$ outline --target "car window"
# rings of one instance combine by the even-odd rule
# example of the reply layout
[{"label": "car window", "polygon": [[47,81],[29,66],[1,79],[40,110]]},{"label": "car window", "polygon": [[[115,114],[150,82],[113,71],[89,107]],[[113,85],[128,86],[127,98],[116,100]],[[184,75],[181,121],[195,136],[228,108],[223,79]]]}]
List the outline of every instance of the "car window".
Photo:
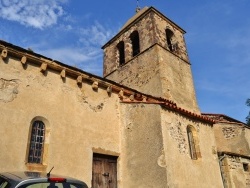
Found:
[{"label": "car window", "polygon": [[8,184],[8,182],[3,182],[0,184],[0,188],[6,188]]},{"label": "car window", "polygon": [[9,187],[9,183],[4,179],[0,177],[0,188],[8,188]]},{"label": "car window", "polygon": [[[72,184],[65,182],[63,183],[36,183],[24,185],[20,188],[82,188],[82,186],[78,184]],[[1,186],[0,188],[2,188]]]}]

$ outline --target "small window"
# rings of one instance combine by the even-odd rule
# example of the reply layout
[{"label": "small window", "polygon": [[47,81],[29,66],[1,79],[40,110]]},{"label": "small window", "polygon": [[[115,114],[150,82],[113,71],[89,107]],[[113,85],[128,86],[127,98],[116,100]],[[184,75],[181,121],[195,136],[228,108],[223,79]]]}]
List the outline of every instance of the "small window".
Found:
[{"label": "small window", "polygon": [[197,155],[195,146],[195,142],[193,132],[191,127],[189,125],[187,128],[187,133],[189,145],[190,155],[191,159],[195,160],[197,159]]},{"label": "small window", "polygon": [[138,31],[135,31],[131,33],[130,38],[132,42],[132,53],[133,57],[140,53],[140,46],[139,35]]},{"label": "small window", "polygon": [[45,126],[43,122],[41,121],[35,121],[32,125],[31,132],[29,149],[28,158],[28,163],[34,163],[41,164],[42,162],[42,157],[44,145],[45,133]]},{"label": "small window", "polygon": [[174,47],[172,41],[173,35],[174,35],[172,31],[168,29],[166,29],[166,36],[167,46],[170,51],[174,51]]},{"label": "small window", "polygon": [[122,41],[120,42],[119,42],[117,46],[119,57],[119,64],[122,65],[125,63],[125,55],[124,46],[124,42]]},{"label": "small window", "polygon": [[244,171],[248,172],[249,170],[249,168],[248,163],[243,163],[243,167]]}]

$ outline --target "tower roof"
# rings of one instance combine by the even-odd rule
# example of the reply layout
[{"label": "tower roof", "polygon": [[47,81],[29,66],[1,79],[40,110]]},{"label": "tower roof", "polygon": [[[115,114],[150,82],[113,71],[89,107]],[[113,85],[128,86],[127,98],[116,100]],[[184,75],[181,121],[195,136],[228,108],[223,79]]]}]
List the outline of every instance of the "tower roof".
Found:
[{"label": "tower roof", "polygon": [[150,8],[148,7],[144,7],[144,8],[140,10],[132,17],[126,22],[120,30],[121,31],[136,20],[138,18],[145,12]]}]

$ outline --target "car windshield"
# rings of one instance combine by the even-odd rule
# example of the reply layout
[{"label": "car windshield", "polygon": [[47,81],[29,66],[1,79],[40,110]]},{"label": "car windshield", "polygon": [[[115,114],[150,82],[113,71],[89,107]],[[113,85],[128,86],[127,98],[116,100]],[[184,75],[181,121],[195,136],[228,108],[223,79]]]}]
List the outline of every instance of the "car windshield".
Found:
[{"label": "car windshield", "polygon": [[4,179],[0,177],[0,188],[8,188],[9,186],[9,182],[8,182]]},{"label": "car windshield", "polygon": [[[83,186],[79,184],[76,184],[64,182],[62,183],[35,183],[22,185],[20,188],[83,188]],[[0,188],[2,188],[1,186]]]}]

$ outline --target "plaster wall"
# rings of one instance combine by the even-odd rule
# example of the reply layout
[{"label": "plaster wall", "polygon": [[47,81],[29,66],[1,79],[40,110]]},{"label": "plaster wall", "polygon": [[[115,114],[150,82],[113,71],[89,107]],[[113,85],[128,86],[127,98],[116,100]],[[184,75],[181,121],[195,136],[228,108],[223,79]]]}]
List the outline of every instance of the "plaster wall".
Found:
[{"label": "plaster wall", "polygon": [[[81,87],[77,86],[76,80],[68,77],[64,80],[60,78],[60,73],[49,70],[44,73],[40,72],[40,68],[30,63],[26,66],[22,66],[20,60],[9,57],[3,61],[0,57],[0,133],[1,137],[0,146],[1,150],[0,155],[0,171],[39,170],[37,169],[48,171],[54,166],[53,173],[68,175],[84,180],[90,187],[92,175],[92,158],[93,152],[114,155],[119,155],[120,151],[120,120],[119,99],[116,94],[107,95],[106,89],[99,88],[95,91],[92,89],[91,84],[84,83]],[[43,164],[41,168],[27,164],[27,150],[31,123],[34,118],[42,119],[45,122],[46,130],[45,150]]]},{"label": "plaster wall", "polygon": [[[168,187],[175,188],[190,187],[194,188],[198,188],[202,187],[204,188],[219,187],[223,187],[220,171],[219,163],[216,150],[216,145],[211,125],[189,119],[182,116],[177,113],[174,113],[167,110],[162,110],[161,114],[162,116],[162,129],[164,150],[165,162],[166,166],[165,167],[167,171]],[[197,140],[199,148],[195,148],[199,151],[199,155],[197,160],[191,159],[190,154],[187,132],[187,126],[192,126],[196,132]]]},{"label": "plaster wall", "polygon": [[122,106],[122,116],[123,114],[122,123],[122,127],[121,131],[123,136],[122,141],[121,158],[120,156],[122,167],[121,175],[122,179],[121,186],[123,188],[146,188],[144,187],[153,188],[167,188],[167,179],[165,165],[162,161],[163,145],[161,125],[160,106],[151,104],[127,104]]},{"label": "plaster wall", "polygon": [[250,156],[250,129],[241,125],[229,123],[218,123],[214,125],[214,132],[216,140],[218,152],[226,152],[233,153],[241,155]]}]

